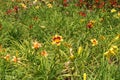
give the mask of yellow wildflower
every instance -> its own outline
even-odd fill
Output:
[[[96,46],[98,43],[99,42],[95,39],[91,39],[90,42],[91,40],[92,46]]]
[[[111,46],[109,50],[103,54],[108,58],[110,58],[110,56],[115,55],[116,55],[116,54],[118,51],[118,47],[113,45],[114,46]]]
[[[109,50],[111,54],[116,55],[117,51],[118,51],[118,47],[113,45]]]
[[[28,7],[23,3],[21,3],[22,8],[26,9]]]
[[[53,7],[52,4],[49,3],[47,4],[48,8],[52,8]]]
[[[111,12],[112,13],[116,12],[116,10],[114,9],[112,9]]]

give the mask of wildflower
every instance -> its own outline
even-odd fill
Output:
[[[34,0],[33,3],[34,4],[38,3],[37,2],[37,0]]]
[[[114,9],[112,9],[111,12],[112,13],[116,12],[116,10]]]
[[[65,7],[69,6],[68,5],[69,0],[63,0],[63,6]]]
[[[15,56],[13,56],[12,61],[16,63],[18,63],[16,62],[20,63],[20,58],[18,58]]]
[[[104,0],[103,2],[100,3],[98,7],[99,8],[103,8],[105,4]]]
[[[117,51],[118,51],[118,47],[113,45],[109,50],[109,51],[112,55],[116,55]]]
[[[87,74],[85,72],[83,75],[83,80],[87,80]]]
[[[8,54],[3,58],[8,61],[10,59],[10,55]]]
[[[98,43],[99,42],[95,39],[91,39],[90,42],[91,40],[92,46],[96,46]]]
[[[19,9],[18,6],[14,6],[14,10],[17,14]]]
[[[7,13],[8,15],[12,13],[13,11],[14,10],[10,9],[6,11],[6,15]]]
[[[48,8],[52,8],[53,7],[52,4],[49,3],[47,4]]]
[[[99,0],[95,0],[95,3],[99,3]]]
[[[80,13],[79,11],[79,15],[85,17],[86,17],[86,13],[81,11]]]
[[[55,44],[59,46],[60,44],[63,40],[62,36],[56,35],[54,36],[53,36],[52,40],[52,44]]]
[[[38,42],[36,41],[34,42],[33,43],[33,47],[31,48],[35,49],[39,49],[41,46],[42,45]]]
[[[87,25],[88,28],[92,28],[95,22],[95,21],[92,20],[88,22]]]
[[[117,1],[115,0],[111,0],[110,2],[111,6],[115,7],[117,5]]]
[[[48,54],[45,50],[41,52],[41,55],[45,57],[49,56],[48,55]]]
[[[109,50],[103,54],[108,58],[110,58],[110,56],[115,55],[116,55],[116,54],[118,51],[118,47],[113,45],[114,46],[111,46]]]
[[[26,9],[28,7],[23,3],[21,3],[22,8]]]
[[[81,45],[79,48],[78,46],[78,55],[82,53],[83,49]]]

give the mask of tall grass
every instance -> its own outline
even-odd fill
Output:
[[[67,8],[55,1],[53,3],[39,2],[39,1],[35,4],[32,3],[32,1],[26,2],[18,1],[12,1],[6,0],[4,1],[0,1],[0,39],[0,79],[3,80],[83,80],[83,74],[87,74],[87,80],[119,80],[120,78],[120,21],[119,9],[115,8],[116,12],[111,12],[111,9],[105,8],[92,10],[92,11],[83,6],[84,7],[77,7],[71,2]],[[60,40],[59,46],[58,43],[52,44],[54,36],[57,35],[63,37],[63,41]],[[108,51],[113,46],[117,46],[117,50],[113,50],[114,56],[111,51],[107,57],[103,54]],[[34,43],[35,41],[42,46],[35,49]],[[95,43],[90,41],[93,39],[95,39],[97,43],[93,46],[91,46]],[[80,12],[84,12],[86,15],[85,17],[80,15]],[[17,6],[18,10],[16,13],[14,6]],[[28,7],[26,8],[20,4],[24,4]],[[88,27],[88,23],[92,24],[90,28]],[[52,4],[52,7],[49,7],[48,4]],[[12,12],[5,12],[12,9]]]

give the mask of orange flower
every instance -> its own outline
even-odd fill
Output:
[[[10,59],[10,55],[8,54],[3,58],[8,61]]]
[[[18,62],[19,63],[20,62],[20,58],[18,58],[15,56],[13,56],[12,61],[16,63]]]
[[[55,44],[59,46],[61,42],[62,40],[63,42],[63,40],[62,36],[56,35],[54,36],[53,36],[52,40],[52,44]]]
[[[93,39],[89,40],[91,41],[93,47],[94,46],[98,44],[98,41],[95,39]]]
[[[49,56],[48,55],[48,54],[45,50],[41,52],[41,55],[45,57]]]
[[[34,43],[33,41],[33,47],[31,48],[38,49],[42,46],[41,45],[39,42],[35,41]]]

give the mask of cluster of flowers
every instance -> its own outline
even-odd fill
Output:
[[[91,9],[97,8],[101,8],[105,7],[106,4],[108,7],[119,7],[118,2],[117,0],[105,0],[107,1],[99,0],[91,0],[93,1],[85,0],[78,0],[78,2],[74,5],[80,7],[84,5],[88,8]],[[72,0],[63,0],[63,4],[65,7],[69,6],[69,2]]]

